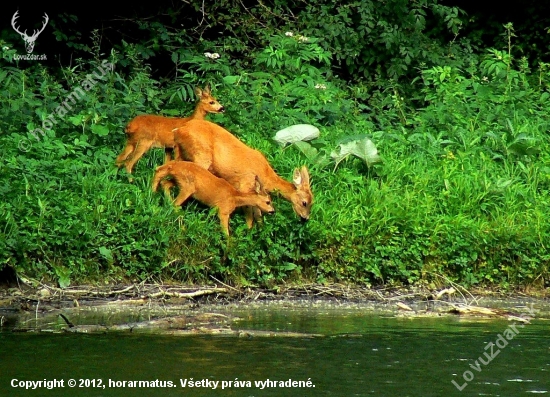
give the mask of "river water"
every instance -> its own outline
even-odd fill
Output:
[[[296,396],[512,396],[550,395],[550,351],[549,322],[535,315],[529,324],[501,319],[466,319],[455,317],[410,318],[397,316],[393,313],[368,310],[361,306],[328,307],[242,306],[222,309],[239,316],[240,320],[232,324],[233,329],[306,333],[290,337],[178,336],[123,332],[103,334],[12,333],[4,327],[0,335],[0,395],[11,396]],[[73,388],[69,384],[71,379],[77,383]]]

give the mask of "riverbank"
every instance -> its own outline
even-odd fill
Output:
[[[368,288],[364,286],[337,284],[324,285],[316,284],[286,285],[271,289],[253,288],[238,288],[221,283],[205,286],[167,284],[83,285],[63,289],[23,278],[17,286],[0,288],[0,314],[2,329],[6,331],[26,332],[30,331],[63,332],[154,332],[189,335],[199,333],[233,335],[238,336],[242,333],[234,328],[244,310],[341,310],[362,311],[387,316],[414,317],[456,316],[473,319],[505,319],[527,323],[534,316],[532,310],[536,307],[538,319],[550,318],[550,290],[508,291],[484,288],[468,290],[453,284],[437,289],[417,286]],[[277,332],[258,332],[247,329],[248,335],[277,336]],[[298,336],[291,334],[282,332],[283,336]]]

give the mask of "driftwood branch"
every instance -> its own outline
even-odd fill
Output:
[[[190,298],[217,293],[224,293],[228,292],[226,288],[211,288],[207,289],[200,289],[196,291],[192,292],[185,293],[179,292],[174,292],[162,290],[156,293],[151,294],[147,295],[151,298],[157,298],[163,296],[182,298]]]

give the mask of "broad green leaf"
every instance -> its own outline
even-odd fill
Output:
[[[71,123],[76,126],[80,126],[82,122],[83,116],[84,115],[78,114],[80,115],[71,116],[68,118]]]
[[[318,150],[310,144],[306,142],[301,141],[297,141],[292,144],[297,147],[306,157],[308,160],[312,161],[316,158],[318,154]]]
[[[93,133],[99,136],[104,136],[108,135],[109,131],[109,129],[105,126],[97,124],[95,124],[91,126],[91,129]]]
[[[380,162],[380,158],[378,154],[377,149],[374,143],[368,138],[364,138],[363,140],[357,142],[357,143],[352,149],[352,153],[356,156],[364,160],[367,166],[371,166],[376,163]]]
[[[240,78],[240,76],[224,76],[223,79],[224,83],[231,85],[236,83]]]
[[[331,156],[335,162],[335,170],[339,163],[351,155],[353,155],[363,160],[369,167],[376,163],[381,162],[375,145],[369,138],[365,137],[361,139],[349,141],[339,145],[339,148],[331,152]]]
[[[99,251],[100,255],[110,262],[114,261],[113,260],[112,251],[109,249],[103,246],[102,245],[99,249]]]
[[[71,274],[72,273],[70,269],[64,266],[53,266],[56,274],[58,278],[58,281],[60,288],[65,288],[69,286],[71,282],[70,278]]]

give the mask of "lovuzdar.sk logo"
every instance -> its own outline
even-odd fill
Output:
[[[11,21],[13,29],[19,34],[20,34],[24,41],[27,54],[31,54],[34,49],[35,41],[45,28],[49,20],[48,14],[44,13],[44,21],[42,26],[40,30],[35,29],[32,35],[27,35],[27,30],[22,31],[16,26],[19,11],[16,11],[13,16]]]

